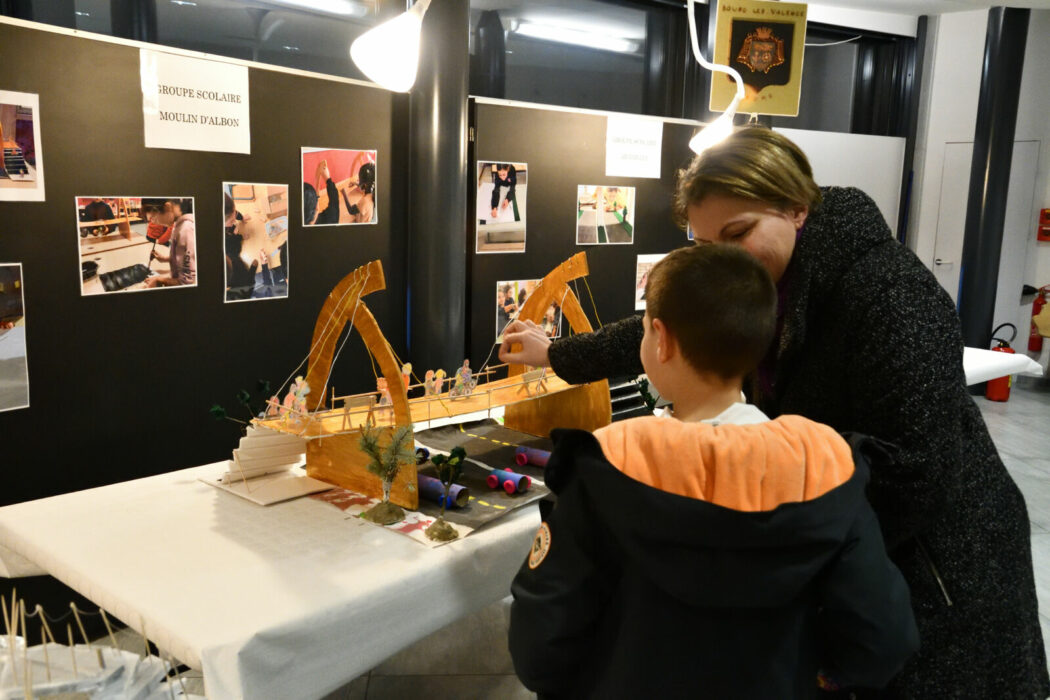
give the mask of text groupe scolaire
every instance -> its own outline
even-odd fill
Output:
[[[227,93],[210,90],[199,89],[165,85],[159,85],[158,90],[160,95],[206,100],[217,102],[224,102],[241,104],[242,100],[241,95],[237,93]]]

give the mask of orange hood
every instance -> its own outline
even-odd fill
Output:
[[[742,512],[768,511],[786,503],[811,501],[846,482],[853,475],[854,465],[850,445],[830,427],[799,416],[788,415],[767,422],[750,425],[689,423],[669,418],[642,417],[611,424],[594,433],[607,460],[628,477],[663,491],[700,500]]]

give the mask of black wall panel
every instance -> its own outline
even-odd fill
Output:
[[[144,148],[138,48],[0,23],[0,89],[39,94],[46,202],[0,202],[0,262],[23,262],[31,407],[0,414],[0,505],[229,458],[240,431],[232,422],[215,423],[207,409],[218,402],[237,416],[236,392],[262,378],[279,385],[308,353],[313,327],[324,297],[353,268],[378,257],[384,264],[388,289],[365,298],[395,350],[401,353],[405,338],[405,143],[392,137],[392,125],[403,120],[406,100],[379,89],[250,67],[252,154],[244,155]],[[79,195],[188,195],[196,198],[198,287],[81,297],[79,285],[79,249],[74,198]],[[221,182],[287,183],[290,187],[289,298],[225,305]],[[301,229],[300,146],[378,149],[378,225]],[[340,394],[374,389],[372,368],[357,334],[348,341],[331,381]]]
[[[586,250],[590,271],[588,282],[602,324],[635,314],[633,293],[637,255],[668,252],[689,243],[684,232],[671,219],[671,203],[676,172],[687,165],[693,156],[687,145],[695,129],[687,124],[664,122],[660,179],[605,177],[606,115],[591,113],[575,113],[507,105],[475,103],[475,139],[471,174],[475,179],[477,160],[523,162],[528,164],[526,252],[517,254],[497,253],[472,255],[470,302],[470,341],[471,367],[479,367],[494,346],[496,319],[496,286],[498,281],[540,278],[574,253]],[[634,245],[576,245],[576,201],[578,185],[623,185],[637,188]],[[583,308],[596,326],[591,300],[582,281],[577,284]],[[470,250],[474,250],[474,207],[471,211]],[[497,364],[496,350],[489,364]],[[469,190],[474,197],[476,182]]]

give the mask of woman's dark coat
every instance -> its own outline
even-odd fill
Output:
[[[1001,462],[978,409],[965,386],[959,321],[952,301],[915,255],[895,241],[872,199],[853,188],[827,188],[823,203],[810,214],[786,275],[789,284],[772,391],[751,398],[767,415],[799,414],[844,431],[856,431],[894,443],[900,448],[896,467],[873,471],[869,493],[892,558],[909,582],[922,647],[888,689],[891,697],[1046,698],[1050,690],[1033,577],[1029,522],[1023,497]],[[552,368],[567,381],[577,382],[642,372],[637,350],[643,330],[637,316],[589,334],[554,342],[549,351]]]

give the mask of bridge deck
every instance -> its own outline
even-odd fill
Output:
[[[481,384],[469,396],[449,398],[448,391],[437,396],[410,398],[409,405],[413,423],[417,423],[483,411],[565,391],[573,386],[551,373],[542,378],[546,388],[537,391],[537,381],[530,382],[527,390],[520,376],[512,377]],[[257,425],[282,432],[291,433],[307,438],[313,438],[343,434],[357,431],[365,424],[369,411],[366,406],[353,407],[340,407],[313,412],[302,415],[289,413],[283,417],[255,420]],[[394,426],[394,412],[392,406],[377,406],[372,410],[377,426]]]

